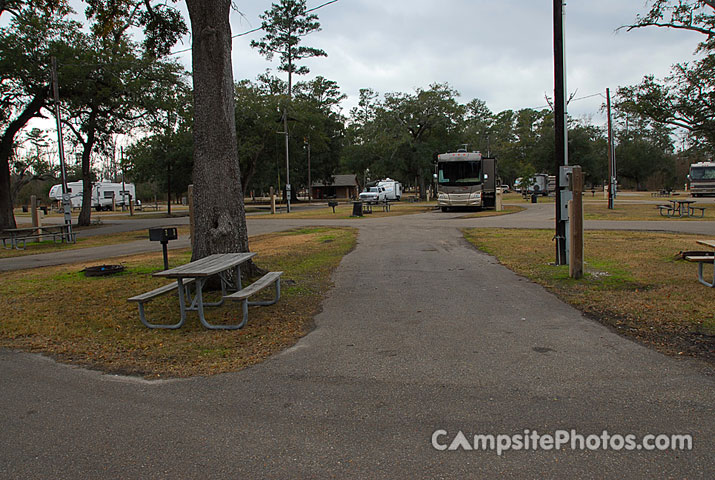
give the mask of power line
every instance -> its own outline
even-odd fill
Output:
[[[258,27],[238,34],[232,35],[232,39],[243,36],[253,33],[262,29],[262,27]],[[331,4],[338,2],[340,0],[331,0],[316,7],[306,10],[306,13],[314,11]],[[167,55],[174,55],[187,52],[187,51],[191,51],[191,47],[177,51],[171,52]]]

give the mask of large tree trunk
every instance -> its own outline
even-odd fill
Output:
[[[30,119],[38,115],[45,102],[48,90],[44,89],[38,92],[32,100],[25,108],[21,114],[7,126],[0,139],[0,229],[12,228],[16,228],[16,224],[13,209],[13,199],[11,189],[10,161],[13,153],[13,146],[15,137],[20,130],[25,126]]]
[[[231,60],[231,33],[229,19],[231,0],[187,0],[192,30],[192,55],[194,92],[194,167],[193,171],[194,193],[193,201],[195,228],[192,240],[192,259],[196,260],[215,253],[248,252],[248,239],[237,147],[235,121],[234,87]]]
[[[96,128],[96,110],[92,109],[87,125],[87,136],[86,140],[83,144],[82,161],[82,170],[83,192],[82,205],[78,220],[78,226],[89,226],[91,223],[91,203],[92,189],[91,166],[91,154],[96,138],[95,134]]]
[[[92,186],[91,171],[89,167],[90,163],[89,159],[90,155],[90,149],[89,151],[86,145],[82,154],[82,182],[83,187],[82,198],[82,203],[80,213],[78,217],[78,226],[87,226],[91,224],[91,204]]]

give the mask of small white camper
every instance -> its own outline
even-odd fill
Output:
[[[385,190],[387,200],[394,200],[399,201],[401,197],[402,193],[402,186],[399,182],[389,178],[379,181],[377,185],[379,187],[383,187]]]

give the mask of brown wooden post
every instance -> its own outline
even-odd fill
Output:
[[[271,214],[275,214],[276,212],[276,198],[274,190],[275,189],[271,186],[269,191],[270,193],[271,210]]]
[[[32,226],[36,228],[40,226],[39,221],[39,217],[37,205],[37,199],[36,195],[31,195],[31,201],[30,199],[31,207],[31,214]]]
[[[581,166],[574,166],[572,176],[572,187],[573,199],[569,201],[570,231],[570,250],[569,273],[571,278],[578,279],[583,278],[584,262],[584,245],[583,222],[583,205],[582,201],[583,183],[583,178]]]
[[[194,203],[193,184],[189,184],[187,193],[189,210],[190,224],[190,235],[191,243],[193,246],[194,230]]]
[[[129,208],[130,216],[133,216],[134,212],[134,203],[132,195],[130,193],[129,198]]]

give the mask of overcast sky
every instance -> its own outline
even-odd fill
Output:
[[[552,0],[340,0],[317,10],[322,30],[306,37],[303,44],[324,49],[329,56],[304,61],[311,71],[307,78],[320,75],[337,82],[348,98],[344,103],[344,114],[357,103],[359,88],[371,88],[379,92],[413,92],[416,87],[427,88],[433,82],[447,82],[461,93],[460,101],[466,103],[475,97],[484,100],[492,111],[546,107],[545,94],[553,95],[553,53]],[[619,86],[637,83],[646,73],[664,77],[673,63],[690,60],[701,37],[695,33],[652,28],[615,32],[618,27],[633,21],[635,15],[646,11],[645,0],[571,0],[566,7],[567,89],[579,98],[604,92],[608,86],[613,93]],[[269,68],[282,77],[285,73],[276,71],[277,61],[268,62],[249,46],[250,40],[261,38],[261,31],[233,39],[233,70],[235,79],[252,79]],[[232,12],[231,22],[234,35],[260,26],[259,15],[271,7],[270,0],[234,0],[241,13]],[[597,124],[603,120],[598,111],[603,101],[601,95],[592,98],[572,101],[568,112],[578,117],[591,116]],[[188,52],[176,56],[190,69],[190,56]],[[309,9],[321,5],[328,0],[308,0]],[[188,38],[174,50],[191,47]]]

